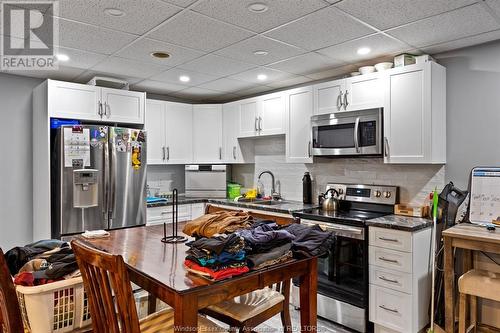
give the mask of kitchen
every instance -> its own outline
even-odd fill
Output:
[[[257,186],[259,173],[269,169],[275,176],[275,190],[286,201],[302,202],[302,178],[305,172],[311,173],[313,199],[330,184],[379,184],[398,187],[398,202],[414,206],[428,205],[428,194],[452,181],[458,188],[467,189],[470,171],[475,166],[499,166],[494,127],[497,111],[499,35],[498,4],[494,1],[424,1],[420,4],[405,3],[401,9],[387,3],[357,5],[347,0],[338,2],[317,0],[290,10],[281,1],[266,3],[262,13],[250,10],[251,1],[228,5],[223,1],[164,1],[171,6],[154,12],[158,1],[148,1],[149,7],[141,9],[104,1],[92,9],[96,15],[86,13],[84,1],[69,9],[60,0],[60,53],[70,57],[66,62],[60,61],[58,71],[8,71],[0,76],[4,131],[11,144],[4,146],[7,163],[2,163],[5,187],[1,192],[4,236],[0,237],[0,244],[4,251],[14,246],[50,237],[50,217],[38,210],[50,206],[50,182],[49,171],[50,145],[45,145],[49,118],[76,119],[113,126],[144,128],[147,135],[147,158],[142,161],[151,194],[178,189],[181,194],[189,192],[186,165],[229,165],[231,181],[242,185],[244,192]],[[322,157],[316,154],[312,139],[311,116],[345,113],[382,108],[383,139],[377,141],[381,149],[375,156]],[[391,61],[400,53],[431,54],[435,61],[393,68],[383,72],[351,76],[360,67]],[[130,91],[85,84],[95,76],[109,76],[130,83]],[[498,327],[497,304],[484,300],[481,310],[481,322]],[[179,219],[189,220],[203,214],[204,201],[179,206]],[[139,107],[126,115],[112,104],[121,101],[120,94]],[[475,261],[481,268],[498,271],[495,264],[484,255],[476,255]],[[396,73],[421,72],[407,77],[408,89],[403,92]],[[146,218],[162,222],[165,209],[156,207]],[[261,180],[266,195],[271,195],[271,176],[263,174]],[[103,9],[119,7],[126,14],[114,17],[104,13]],[[154,50],[170,53],[170,58],[160,59],[149,56]],[[141,15],[149,15],[149,23],[131,24]],[[56,109],[47,110],[43,99],[54,99]],[[93,94],[91,99],[70,94],[70,90]],[[399,107],[402,113],[387,116]],[[430,98],[441,99],[429,106]],[[381,326],[397,331],[409,331],[386,326]]]

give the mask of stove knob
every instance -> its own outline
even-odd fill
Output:
[[[338,190],[337,188],[337,191],[339,195],[343,194],[343,189],[339,188]]]
[[[390,198],[391,196],[391,192],[389,191],[387,191],[383,193],[385,198]]]
[[[381,197],[382,194],[381,191],[377,190],[374,192],[374,196],[378,198]]]

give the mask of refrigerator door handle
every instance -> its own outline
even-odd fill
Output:
[[[109,225],[111,228],[112,221],[114,218],[114,214],[116,207],[116,164],[117,158],[116,154],[116,150],[113,142],[111,143],[110,155],[109,172],[110,178],[109,189],[108,212],[108,217]],[[111,140],[113,141],[113,137]]]
[[[109,226],[109,213],[108,215],[109,197],[110,193],[109,188],[109,145],[107,141],[105,141],[103,146],[104,164],[103,171],[102,169],[103,177],[103,217],[104,221],[107,225],[108,228]]]

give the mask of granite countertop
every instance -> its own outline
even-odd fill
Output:
[[[427,228],[432,226],[433,222],[431,219],[422,218],[414,217],[410,217],[398,215],[387,215],[379,218],[371,219],[366,221],[366,225],[399,230],[412,232]]]
[[[283,200],[282,202],[271,205],[263,205],[255,204],[247,202],[236,202],[233,200],[228,199],[196,198],[187,198],[183,196],[179,196],[178,201],[179,205],[187,204],[204,203],[209,203],[222,205],[233,206],[243,208],[259,210],[286,214],[290,214],[296,211],[300,211],[306,209],[315,208],[319,206],[313,205],[303,204],[302,202],[296,201]],[[148,208],[154,207],[171,206],[173,201],[169,200],[165,202],[151,203],[147,204]]]

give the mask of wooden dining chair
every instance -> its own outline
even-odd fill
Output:
[[[291,280],[287,280],[269,287],[251,292],[244,295],[238,296],[231,300],[224,301],[201,310],[200,312],[227,324],[231,327],[231,331],[239,330],[239,332],[250,332],[259,325],[278,314],[280,314],[284,332],[291,332],[292,328],[289,309],[289,300]]]
[[[2,250],[0,247],[0,332],[5,333],[24,333],[24,328],[20,308],[14,284]]]
[[[122,256],[105,253],[89,246],[78,240],[72,240],[71,245],[74,252],[81,272],[85,290],[88,296],[94,333],[141,333],[174,332],[174,312],[171,308],[160,311],[139,320],[134,299],[129,275]],[[224,332],[224,330],[206,318],[198,315],[198,331],[217,332]]]

